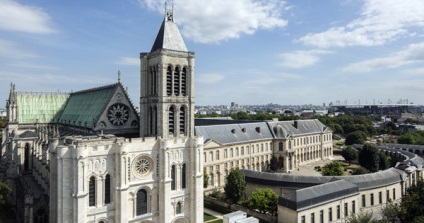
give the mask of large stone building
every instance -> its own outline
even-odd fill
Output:
[[[231,169],[235,167],[259,172],[268,170],[272,156],[275,156],[279,161],[282,172],[289,173],[302,165],[319,160],[329,159],[333,157],[332,135],[332,131],[318,120],[273,121],[259,122],[196,126],[195,129],[197,135],[201,135],[205,138],[203,159],[206,172],[209,177],[208,190],[216,188],[222,188],[225,184],[225,179]]]
[[[13,84],[7,104],[7,126],[4,132],[2,146],[2,160],[7,167],[7,176],[16,189],[17,221],[22,222],[139,222],[188,223],[203,222],[203,163],[201,159],[203,152],[203,138],[194,136],[194,53],[188,51],[174,22],[172,12],[168,11],[150,52],[140,54],[141,65],[140,108],[140,117],[137,113],[121,83],[67,94],[47,93],[31,93],[17,92]]]

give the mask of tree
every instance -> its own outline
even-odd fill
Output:
[[[228,176],[227,177],[227,182],[224,188],[225,193],[228,200],[233,204],[238,203],[245,197],[246,183],[242,174],[238,167],[236,168],[231,170]]]
[[[376,223],[379,221],[375,219],[371,216],[373,215],[372,212],[360,212],[357,214],[353,214],[348,217],[346,221],[348,223]]]
[[[353,148],[354,147],[348,146],[346,148],[341,151],[341,154],[345,160],[349,162],[349,165],[351,165],[351,161],[358,159],[359,154],[358,150]]]
[[[362,131],[358,131],[360,130],[356,131],[355,131],[348,134],[346,138],[345,143],[347,145],[359,144],[363,144],[365,142],[366,138],[366,134]]]
[[[206,171],[206,168],[204,168],[203,175],[203,184],[204,182],[203,187],[206,188],[208,187],[209,180],[209,177]]]
[[[360,168],[357,168],[352,171],[352,175],[360,175],[369,173],[370,172],[366,169],[362,167],[358,167]]]
[[[400,208],[391,201],[381,208],[380,212],[382,217],[382,221],[385,222],[391,223],[392,222],[398,222],[399,219],[398,216],[400,212]]]
[[[359,156],[358,160],[360,165],[365,168],[371,172],[377,172],[379,169],[379,158],[378,154],[379,152],[378,150],[374,145],[370,144],[364,144],[364,145],[360,152],[359,151]]]
[[[11,203],[12,191],[5,183],[1,182],[0,183],[0,220],[4,220],[8,219],[12,217],[14,213],[12,204]]]
[[[379,170],[384,170],[390,168],[391,163],[390,162],[389,158],[385,153],[381,152],[378,153],[379,161]]]
[[[271,172],[275,172],[279,169],[281,168],[281,164],[277,158],[278,157],[272,156],[271,161],[270,159],[269,169]]]
[[[269,212],[269,213],[273,214],[277,211],[278,195],[273,191],[269,188],[257,188],[252,194],[246,202],[247,206],[252,209],[256,209],[263,213]]]
[[[419,218],[423,219],[424,215],[424,207],[423,203],[424,199],[424,182],[420,180],[421,181],[418,181],[416,185],[413,185],[406,190],[406,194],[402,198],[400,205],[400,210],[398,216],[401,222],[418,222]]]
[[[322,169],[322,175],[325,176],[342,176],[344,172],[344,169],[342,165],[338,162],[333,162],[326,164]]]

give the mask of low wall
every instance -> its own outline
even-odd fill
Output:
[[[240,205],[234,204],[232,205],[231,206],[231,210],[236,211],[243,211],[247,213],[247,215],[248,215],[261,219],[270,223],[276,223],[278,218],[276,217],[278,216],[272,216],[268,214],[265,214],[258,212],[255,211],[242,206]],[[228,204],[225,202],[212,197],[206,196],[204,198],[205,203],[206,202],[208,202],[214,204],[219,205],[223,207],[228,207]]]

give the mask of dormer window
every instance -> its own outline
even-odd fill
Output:
[[[242,128],[242,132],[245,133],[246,133],[246,128]]]
[[[259,133],[261,133],[260,127],[256,127],[255,130]]]
[[[235,131],[237,130],[233,129],[230,131],[234,134],[237,132]]]

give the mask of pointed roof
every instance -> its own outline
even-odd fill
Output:
[[[188,52],[186,51],[188,51],[183,40],[178,28],[176,24],[173,20],[173,12],[171,11],[167,11],[165,18],[161,26],[154,43],[152,48],[150,52],[152,52],[163,49]]]
[[[60,123],[66,124],[70,124],[81,127],[92,127],[94,123],[96,123],[100,117],[101,114],[105,109],[107,105],[114,93],[118,87],[122,87],[119,83],[109,85],[91,89],[84,90],[72,93],[71,94],[69,99],[64,108],[60,117]]]

